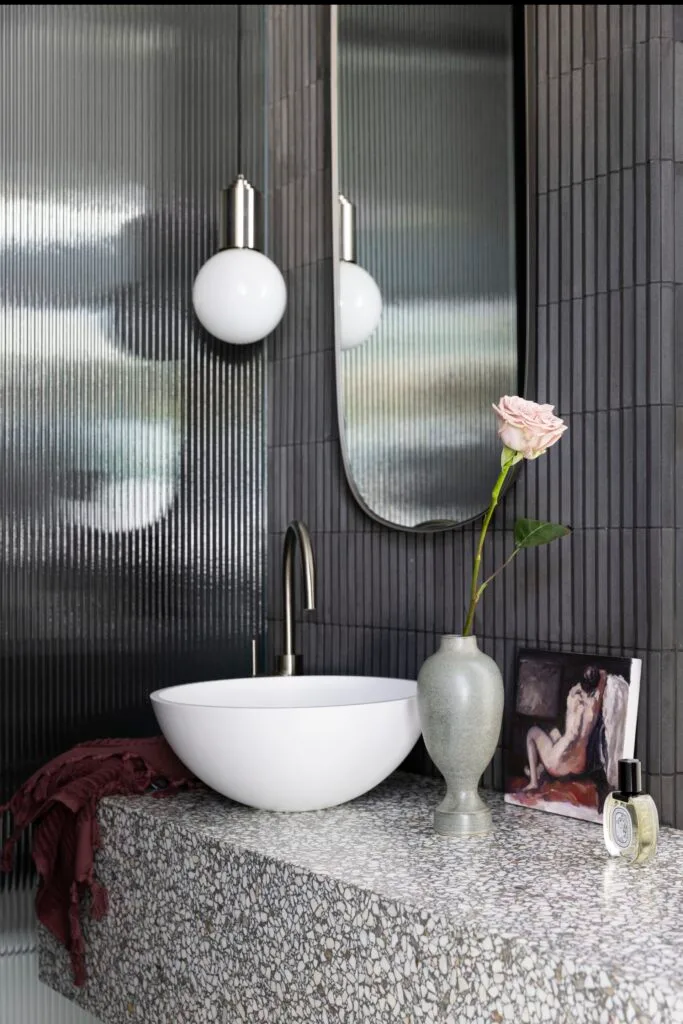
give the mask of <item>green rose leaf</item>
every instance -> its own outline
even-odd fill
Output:
[[[565,525],[528,519],[523,518],[516,521],[514,531],[516,548],[528,548],[542,545],[571,534],[571,529]]]

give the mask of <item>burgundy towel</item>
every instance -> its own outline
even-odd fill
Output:
[[[166,781],[167,787],[154,792],[155,796],[167,795],[197,781],[176,757],[162,736],[147,739],[101,740],[83,743],[56,758],[34,774],[0,810],[13,815],[13,830],[2,851],[0,870],[11,871],[13,849],[21,833],[30,825],[38,822],[33,835],[32,854],[40,880],[36,901],[37,917],[70,952],[75,985],[83,985],[86,979],[84,942],[79,917],[80,899],[88,891],[91,896],[91,915],[97,919],[105,915],[108,906],[107,891],[95,879],[93,871],[94,853],[101,846],[96,816],[98,800],[109,795],[143,794],[154,782]]]

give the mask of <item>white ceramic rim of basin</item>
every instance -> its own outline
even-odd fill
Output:
[[[162,688],[149,695],[152,702],[179,707],[227,709],[245,711],[288,711],[306,708],[314,709],[361,706],[365,704],[393,703],[417,698],[417,681],[408,679],[341,675],[303,675],[290,677],[270,676],[242,677],[234,679],[198,681]],[[306,684],[310,687],[311,703],[249,703],[255,696],[260,684],[271,684],[273,692],[281,687],[291,695],[297,683]],[[220,686],[223,691],[220,702],[204,702],[200,699],[181,700],[188,690],[202,688],[216,688]],[[321,701],[327,683],[333,686],[341,682],[352,682],[354,686],[346,699],[341,698],[330,701]],[[245,702],[228,703],[230,691],[241,693]],[[372,692],[374,686],[378,689],[386,687],[388,693],[383,696]],[[391,687],[398,687],[399,693],[391,693]],[[314,689],[311,684],[314,680],[318,686]]]

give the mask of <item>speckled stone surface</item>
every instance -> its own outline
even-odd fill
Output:
[[[683,834],[664,829],[658,858],[645,868],[632,868],[606,856],[599,826],[503,804],[499,796],[492,796],[494,831],[486,837],[447,841],[432,834],[432,811],[443,789],[429,780],[397,775],[367,796],[337,809],[306,814],[278,815],[242,808],[210,793],[183,794],[168,800],[117,797],[103,801],[99,815],[104,843],[96,868],[110,892],[110,912],[104,920],[87,924],[89,982],[81,991],[72,987],[66,954],[44,931],[41,935],[41,978],[109,1024],[197,1024],[214,1021],[224,1024],[386,1024],[486,1022],[683,1022]]]

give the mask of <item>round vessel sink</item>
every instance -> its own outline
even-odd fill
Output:
[[[377,785],[400,764],[420,736],[417,702],[417,683],[410,680],[338,676],[277,676],[192,683],[159,690],[151,695],[154,711],[165,738],[181,761],[201,780],[221,794],[252,807],[276,811],[307,811],[325,808],[351,800]]]

